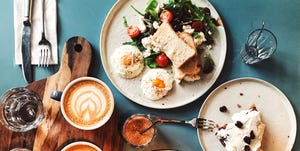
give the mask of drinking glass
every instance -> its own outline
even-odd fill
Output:
[[[18,87],[20,88],[14,88],[9,90],[1,96],[1,100],[2,102],[0,108],[0,121],[4,126],[10,130],[17,132],[25,132],[37,127],[44,117],[44,111],[42,101],[38,94],[31,90],[27,88],[23,87]]]
[[[270,57],[275,51],[277,47],[277,40],[274,34],[269,30],[264,28],[264,23],[262,27],[262,28],[257,29],[250,33],[247,40],[246,44],[245,44],[240,53],[242,60],[247,64],[253,64],[261,61]]]
[[[156,134],[156,128],[151,126],[154,124],[149,114],[134,114],[129,117],[126,120],[123,124],[122,129],[122,133],[121,133],[123,138],[127,143],[136,148],[144,147],[151,143],[153,140]],[[149,130],[146,131],[143,131],[147,129]],[[151,127],[150,126],[152,127],[150,129],[147,128]]]

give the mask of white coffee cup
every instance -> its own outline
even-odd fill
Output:
[[[114,100],[113,95],[109,87],[105,83],[100,80],[96,78],[90,77],[81,77],[72,81],[67,85],[62,93],[60,101],[60,107],[62,114],[68,123],[75,127],[79,129],[86,130],[92,130],[100,127],[106,123],[110,118],[113,112],[114,108]]]
[[[69,144],[62,149],[61,151],[73,151],[77,150],[90,151],[102,151],[99,147],[89,142],[81,141],[77,141],[79,142],[74,142],[70,144]]]

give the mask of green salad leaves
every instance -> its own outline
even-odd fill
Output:
[[[125,45],[130,45],[137,46],[141,52],[146,50],[141,41],[143,38],[148,37],[154,34],[157,28],[154,28],[154,23],[159,26],[162,22],[162,12],[166,10],[171,12],[172,18],[169,22],[173,28],[175,32],[182,32],[184,27],[188,25],[196,30],[192,33],[193,38],[198,39],[204,34],[206,40],[201,45],[210,45],[214,43],[213,35],[216,29],[216,26],[219,26],[217,20],[211,16],[210,8],[204,7],[199,7],[193,4],[192,0],[168,0],[168,2],[160,6],[157,0],[148,0],[145,8],[143,12],[137,9],[131,5],[132,9],[140,15],[142,16],[144,23],[146,27],[146,30],[142,32],[136,37],[131,37],[131,41],[122,43]],[[212,71],[214,67],[214,62],[210,55],[205,55],[202,62],[203,73],[208,73]],[[148,67],[153,68],[159,67],[155,59],[162,53],[158,52],[151,51],[151,55],[145,58],[145,63]],[[124,26],[128,28],[128,24],[124,15]],[[200,45],[196,48],[204,49]]]
[[[152,16],[155,21],[159,21],[159,17],[158,17],[159,15],[157,11],[158,3],[156,0],[149,0],[146,5],[145,12],[150,14]]]

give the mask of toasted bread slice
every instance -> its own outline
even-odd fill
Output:
[[[193,38],[189,33],[185,32],[178,32],[177,34],[179,38],[180,38],[187,44],[192,48],[194,48],[192,49],[196,52],[194,53],[198,53],[196,51],[196,47],[194,41],[193,42],[194,39]]]
[[[184,78],[186,75],[186,74],[182,72],[179,68],[175,68],[173,65],[172,69],[174,74],[174,78],[176,82],[176,83],[180,83]]]
[[[198,73],[202,70],[201,69],[199,65],[199,60],[198,55],[196,49],[196,47],[194,43],[193,38],[190,34],[183,32],[179,33],[178,34],[178,35],[182,40],[193,48],[195,52],[195,55],[191,58],[186,61],[179,69],[184,73],[187,75],[191,75],[200,74]]]
[[[178,36],[173,29],[169,23],[165,22],[163,22],[157,30],[152,37],[152,39],[156,46],[158,46],[168,57],[172,62],[174,67],[178,68],[183,65],[186,61],[193,57],[196,53],[195,49],[186,43],[180,38]]]

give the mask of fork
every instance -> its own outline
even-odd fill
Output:
[[[170,119],[164,118],[157,116],[152,116],[151,118],[153,122],[151,126],[150,126],[144,130],[140,131],[141,134],[144,133],[155,126],[160,125],[164,123],[171,123],[184,124],[188,124],[192,126],[193,127],[198,128],[204,130],[208,130],[216,128],[214,127],[216,126],[214,121],[208,119],[200,118],[194,118],[190,120],[184,120]]]
[[[42,7],[42,34],[41,39],[38,44],[40,48],[40,54],[38,66],[40,67],[40,66],[44,67],[46,66],[48,67],[50,60],[52,57],[51,43],[46,39],[45,34],[44,16],[44,13],[45,9],[44,11],[45,0],[43,0]]]

